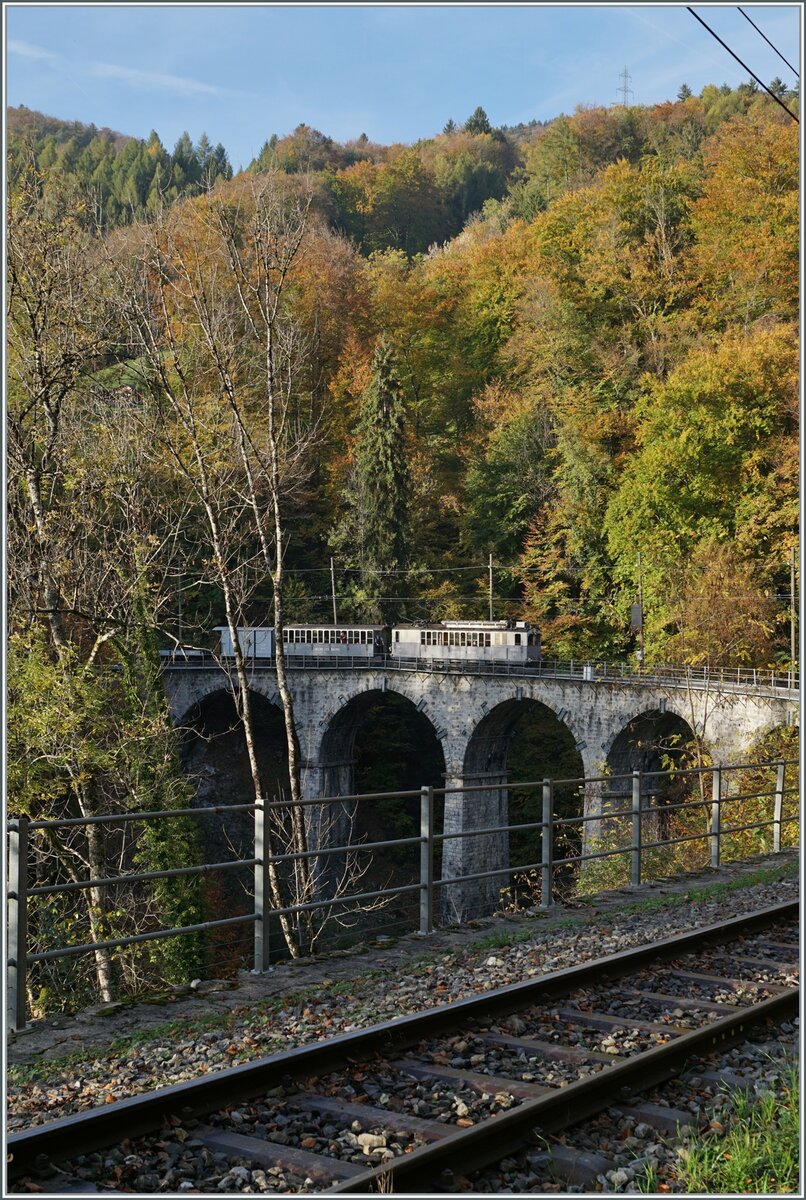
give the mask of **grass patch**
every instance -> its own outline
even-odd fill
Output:
[[[798,1187],[799,1135],[798,1103],[799,1089],[798,1067],[794,1065],[782,1071],[778,1089],[755,1096],[728,1090],[733,1111],[727,1131],[718,1137],[706,1134],[692,1140],[679,1152],[678,1179],[683,1182],[688,1193],[774,1194],[796,1192]]]
[[[797,879],[799,875],[799,863],[795,861],[760,869],[752,874],[734,879],[694,886],[679,894],[651,897],[641,900],[631,901],[619,906],[619,912],[634,913],[650,912],[663,908],[677,907],[695,902],[721,898],[725,895],[752,886],[769,884],[788,879]]]
[[[522,928],[515,930],[501,929],[468,944],[466,949],[473,951],[503,948],[533,939],[536,934],[549,932],[555,929],[584,925],[592,918],[599,924],[607,924],[621,919],[623,915],[641,915],[703,901],[717,900],[727,894],[755,885],[765,885],[787,879],[797,879],[799,875],[799,863],[794,861],[763,868],[746,876],[691,887],[683,892],[643,898],[621,903],[611,911],[599,912],[588,917],[584,915],[568,915],[552,919],[542,912],[522,919],[539,921],[539,927]],[[579,898],[576,902],[586,907],[596,905],[596,894]],[[425,958],[426,963],[433,961]]]

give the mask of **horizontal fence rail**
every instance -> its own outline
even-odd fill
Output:
[[[627,682],[638,685],[664,684],[675,687],[689,687],[700,690],[715,686],[728,690],[750,691],[755,690],[799,692],[799,672],[791,670],[653,664],[644,669],[625,661],[548,660],[526,663],[519,661],[490,658],[467,659],[462,658],[411,657],[393,655],[285,654],[286,666],[293,670],[327,671],[379,669],[404,672],[515,676],[529,678],[541,677],[607,683]],[[204,652],[193,658],[165,658],[162,670],[188,672],[216,669],[231,670],[234,661],[209,652]],[[249,655],[246,660],[250,670],[274,670],[273,659]]]
[[[17,1030],[26,1026],[28,969],[38,964],[239,925],[254,924],[253,971],[264,972],[271,957],[270,926],[280,918],[293,919],[309,912],[359,914],[367,904],[389,904],[396,896],[417,900],[416,930],[423,935],[452,920],[451,913],[475,900],[499,907],[502,893],[532,881],[532,900],[547,909],[555,902],[559,874],[593,869],[614,860],[624,862],[630,887],[637,886],[654,871],[652,852],[666,851],[665,862],[674,847],[701,841],[712,869],[721,866],[726,840],[750,831],[771,831],[773,853],[783,850],[782,831],[800,817],[785,810],[787,797],[797,797],[798,788],[787,783],[787,768],[797,768],[796,759],[561,779],[437,788],[428,786],[406,791],[309,798],[300,805],[314,821],[330,810],[346,813],[377,801],[419,802],[419,835],[332,844],[328,834],[304,851],[286,848],[270,854],[268,848],[278,838],[276,819],[289,811],[287,802],[264,798],[255,802],[170,810],[112,813],[50,821],[16,817],[8,820],[7,993],[9,1026]],[[184,925],[150,929],[124,937],[97,939],[43,950],[31,945],[31,902],[51,897],[239,869],[252,872],[252,911]],[[40,833],[52,839],[83,828],[128,826],[175,818],[226,817],[237,811],[254,815],[253,856],[158,870],[31,884],[32,836]],[[327,865],[349,861],[366,866],[380,850],[412,852],[411,882],[341,892],[328,882]],[[301,861],[311,863],[319,883],[313,896],[289,895],[288,904],[271,905],[270,872],[285,869],[293,872]],[[491,822],[484,804],[494,795],[499,806],[514,792],[534,795],[535,819]],[[463,799],[468,823],[464,828],[438,828],[439,805]],[[525,863],[510,862],[508,846],[511,835],[528,839]],[[666,787],[688,784],[696,797],[662,803]],[[445,858],[446,847],[475,846],[479,861]],[[584,810],[574,815],[556,812],[559,795],[573,795]],[[699,829],[685,828],[672,837],[668,822],[682,814],[684,821],[701,817]],[[751,774],[767,781],[753,790],[736,790]],[[756,803],[751,819],[737,806]]]

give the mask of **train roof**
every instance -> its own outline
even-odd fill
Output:
[[[346,630],[355,629],[369,629],[382,631],[387,627],[382,625],[340,623],[336,625],[324,622],[284,622],[283,628],[306,629],[342,629]],[[267,631],[274,632],[274,626],[238,625],[239,630],[260,631]],[[224,625],[213,627],[216,632],[229,630],[229,626]]]
[[[352,629],[381,631],[385,630],[388,626],[365,623],[356,624],[342,623],[337,624],[322,622],[285,622],[283,628],[308,629],[314,629],[348,630]]]
[[[495,630],[517,630],[536,629],[537,627],[523,621],[514,621],[500,620],[496,621],[482,620],[446,620],[439,622],[420,622],[398,623],[391,628],[396,629],[436,629]]]

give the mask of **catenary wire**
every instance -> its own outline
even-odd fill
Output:
[[[795,75],[799,80],[799,73],[786,59],[772,42],[766,36],[741,7],[737,6],[738,10],[775,52],[778,56]]]
[[[795,122],[799,124],[799,119],[783,102],[727,45],[689,5],[686,9],[728,52],[751,76],[784,110]]]

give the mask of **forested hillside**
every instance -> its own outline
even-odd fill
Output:
[[[383,611],[412,616],[476,611],[484,574],[458,570],[494,558],[499,612],[539,621],[548,653],[566,656],[622,654],[632,649],[627,617],[637,589],[637,554],[642,553],[648,655],[694,661],[768,662],[785,656],[789,551],[796,531],[797,127],[754,85],[714,88],[653,108],[583,109],[544,125],[492,130],[483,110],[414,146],[377,146],[363,137],[343,145],[302,124],[287,137],[271,136],[249,169],[232,182],[225,149],[183,137],[169,156],[153,132],[148,143],[12,109],[9,133],[12,189],[35,160],[45,207],[57,193],[87,229],[89,194],[106,227],[149,217],[163,222],[170,201],[193,193],[242,204],[257,180],[309,205],[295,280],[294,308],[311,342],[310,369],[318,405],[316,463],[289,516],[295,530],[287,559],[300,614],[323,613],[328,557],[335,552],[347,611],[358,617],[367,602],[367,571],[391,600]],[[375,349],[382,337],[402,399],[406,500],[394,509],[407,528],[357,532],[355,479],[377,455],[363,416]],[[209,198],[177,209],[176,222],[192,228]],[[361,537],[396,548],[374,563]],[[116,234],[116,252],[128,253],[132,243]],[[261,589],[251,618],[268,599]]]
[[[65,122],[21,107],[8,109],[7,122],[8,146],[8,174],[12,185],[32,162],[40,173],[44,194],[71,187],[85,201],[87,218],[104,228],[138,219],[181,198],[194,195],[233,175],[224,146],[212,146],[204,133],[195,147],[187,133],[180,137],[172,154],[168,153],[154,130],[146,141],[75,122]]]

